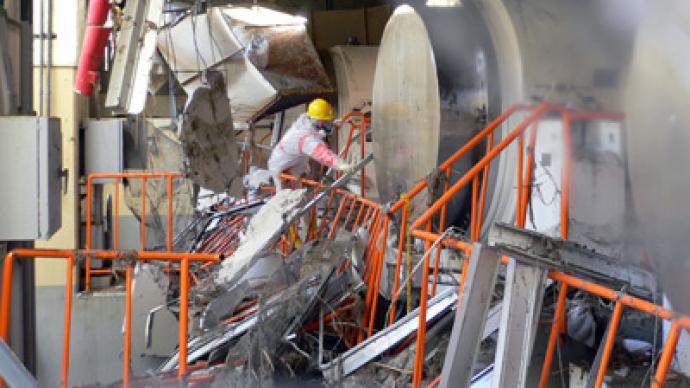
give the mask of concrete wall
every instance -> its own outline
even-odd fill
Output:
[[[77,295],[73,298],[69,385],[104,383],[114,382],[122,377],[122,369],[119,354],[122,348],[122,338],[121,333],[124,311],[124,295],[119,293],[101,293],[90,295]],[[38,379],[41,387],[59,387],[62,363],[63,329],[65,290],[64,286],[42,286],[37,288],[37,329]]]

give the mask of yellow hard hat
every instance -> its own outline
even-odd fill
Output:
[[[320,98],[315,99],[309,104],[307,114],[310,117],[317,120],[326,120],[330,121],[335,119],[335,115],[334,110],[331,104],[325,100]]]

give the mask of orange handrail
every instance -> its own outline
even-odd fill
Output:
[[[353,119],[359,119],[360,147],[360,158],[363,159],[366,157],[365,143],[366,145],[366,129],[370,122],[370,119],[363,113],[359,111],[351,111],[346,114],[340,119],[340,123],[336,127],[336,150],[339,150],[338,142],[340,126],[346,122],[350,124],[350,129],[347,140],[345,145],[343,154],[347,156],[354,136],[355,126]],[[366,173],[364,167],[360,173],[361,177],[360,196],[365,199],[366,196]]]
[[[441,173],[448,173],[453,164],[481,141],[488,138],[486,155],[437,200],[406,230],[405,222],[409,198],[413,198],[427,186],[427,181],[420,181],[402,198],[391,207],[392,213],[402,209],[403,213],[400,235],[400,242],[407,233],[425,241],[427,253],[432,242],[438,239],[444,226],[444,213],[449,200],[468,184],[472,182],[472,199],[470,240],[479,240],[486,193],[486,178],[490,164],[508,145],[517,140],[519,151],[518,158],[516,223],[523,228],[525,223],[534,159],[533,153],[539,119],[549,111],[561,114],[563,121],[564,156],[561,207],[561,238],[568,239],[568,211],[570,179],[572,168],[570,129],[570,121],[595,119],[620,120],[624,117],[620,113],[598,112],[572,112],[559,105],[541,104],[535,107],[516,105],[511,107],[438,167]],[[623,307],[633,308],[673,322],[672,329],[664,347],[655,378],[654,386],[662,386],[677,342],[680,328],[690,328],[688,317],[674,318],[671,312],[657,305],[560,272],[549,272],[550,279],[560,282],[561,288],[543,367],[540,387],[544,387],[547,381],[556,341],[564,329],[566,293],[568,287],[574,287],[601,297],[616,301],[610,330],[605,340],[605,353],[597,378],[599,382],[603,380],[613,344],[613,339],[622,316]],[[493,131],[514,113],[532,109],[530,114],[497,145],[493,147]],[[425,338],[425,326],[421,323],[417,332],[417,348],[413,373],[413,386],[420,387],[423,369],[423,358]],[[471,244],[446,238],[441,244],[463,250],[468,257],[472,248]],[[424,313],[426,309],[427,283],[423,281],[420,297],[420,322],[424,322]],[[530,125],[534,125],[529,138],[526,170],[523,170],[524,132]],[[431,232],[431,218],[442,211],[438,234]],[[399,243],[394,284],[400,275],[400,259],[403,246]],[[429,255],[425,254],[422,278],[427,280],[429,273]],[[392,296],[393,303],[389,324],[394,322],[395,303],[397,295]],[[468,259],[466,257],[460,288],[464,287]],[[481,194],[478,190],[478,177],[483,171]],[[438,272],[436,260],[434,275],[434,286]],[[435,386],[441,380],[437,377],[430,385]],[[509,258],[503,257],[501,262],[506,263]]]
[[[560,114],[564,121],[564,132],[569,132],[570,121],[596,119],[619,120],[623,117],[618,113],[598,112],[572,112],[559,105],[541,104],[535,107],[516,105],[510,108],[439,167],[441,173],[449,174],[453,164],[483,140],[487,138],[486,155],[450,188],[445,184],[444,194],[407,228],[407,219],[409,215],[409,200],[421,192],[427,185],[426,181],[419,182],[384,214],[375,210],[379,205],[341,190],[336,192],[343,197],[327,237],[332,238],[339,222],[344,216],[346,226],[354,216],[353,230],[359,224],[369,221],[370,241],[367,247],[364,276],[368,285],[362,317],[362,329],[355,331],[355,338],[359,341],[373,334],[373,320],[376,315],[376,304],[382,266],[385,255],[385,240],[391,216],[398,211],[402,211],[394,280],[394,292],[398,290],[404,239],[407,234],[425,241],[426,251],[422,279],[429,279],[429,250],[431,243],[439,238],[445,222],[441,220],[437,232],[432,231],[431,224],[432,218],[440,211],[442,220],[449,200],[467,184],[472,183],[472,216],[469,240],[479,240],[486,201],[486,183],[491,161],[513,142],[519,143],[516,219],[517,225],[524,228],[529,201],[534,159],[534,149],[539,120],[549,112]],[[660,387],[665,379],[681,328],[690,329],[690,317],[676,317],[671,311],[652,303],[558,271],[550,271],[548,276],[561,285],[542,373],[541,387],[545,387],[558,338],[565,330],[566,293],[569,288],[575,288],[615,302],[611,331],[604,340],[605,356],[602,361],[597,378],[602,380],[609,360],[613,342],[624,308],[630,308],[672,321],[672,330],[664,346],[655,377],[654,387]],[[570,135],[564,133],[564,155],[561,209],[561,236],[567,239],[568,201],[569,179],[571,174]],[[514,113],[529,110],[528,116],[499,143],[493,145],[493,131]],[[417,333],[417,346],[413,376],[413,386],[421,386],[425,337],[425,325],[419,325]],[[462,251],[465,255],[459,291],[464,287],[472,248],[471,243],[444,237],[440,244]],[[420,298],[420,322],[424,322],[426,293],[424,281]],[[398,295],[394,294],[388,324],[395,323],[395,305]],[[532,125],[527,141],[526,164],[523,158],[525,140],[524,133]],[[301,179],[302,184],[314,187],[324,187],[320,183]],[[435,260],[434,282],[438,274],[438,259]],[[506,265],[509,258],[504,256],[500,260]],[[435,378],[431,385],[439,384],[440,378]],[[293,177],[287,179],[298,180]]]
[[[214,262],[221,258],[217,255],[198,253],[153,252],[141,251],[126,252],[122,251],[86,250],[18,249],[7,252],[4,258],[2,280],[2,292],[0,296],[0,337],[7,342],[8,338],[13,269],[15,259],[51,258],[67,260],[65,291],[65,307],[61,380],[61,387],[68,387],[70,351],[73,274],[74,265],[76,258],[92,256],[96,258],[107,260],[129,260],[181,262],[180,313],[179,343],[180,361],[178,375],[183,377],[186,373],[186,358],[187,342],[187,326],[188,312],[187,307],[189,291],[189,261]],[[132,292],[133,262],[130,261],[127,266],[125,287],[126,291],[125,326],[123,364],[123,386],[128,386],[130,377],[132,304]]]
[[[92,223],[93,189],[94,180],[113,180],[115,186],[115,190],[113,226],[113,249],[118,251],[119,239],[119,185],[125,179],[140,179],[142,187],[141,200],[140,250],[145,250],[146,238],[146,190],[148,179],[165,179],[167,191],[167,207],[168,211],[167,218],[167,231],[166,247],[168,252],[172,252],[173,246],[173,179],[183,177],[183,173],[177,172],[129,172],[127,173],[96,173],[90,174],[87,178],[86,221],[86,249],[92,249]],[[86,291],[91,291],[91,278],[94,273],[100,273],[92,271],[90,257],[87,257],[85,264],[85,287]]]
[[[422,278],[428,280],[430,272],[430,250],[432,243],[440,238],[445,225],[448,202],[461,190],[471,184],[472,190],[470,241],[480,240],[486,206],[487,184],[491,163],[513,143],[518,143],[516,225],[524,227],[529,202],[534,158],[534,148],[539,120],[547,113],[560,114],[563,120],[564,155],[561,206],[561,237],[567,240],[569,178],[571,174],[570,121],[596,119],[621,120],[621,114],[604,112],[572,112],[559,105],[542,104],[535,106],[514,105],[492,122],[439,167],[439,172],[449,177],[454,164],[474,147],[486,142],[485,156],[452,185],[446,180],[442,195],[408,226],[410,215],[409,201],[428,186],[425,180],[419,182],[388,209],[373,201],[343,189],[336,189],[330,194],[320,225],[312,229],[307,238],[334,238],[339,226],[355,232],[360,226],[369,232],[369,242],[365,248],[364,279],[368,286],[361,315],[358,319],[362,324],[347,335],[358,342],[373,334],[382,272],[385,260],[389,227],[400,222],[398,247],[393,282],[394,293],[398,291],[405,237],[409,235],[425,242],[425,255],[422,270]],[[602,380],[609,362],[615,336],[626,307],[672,321],[671,331],[664,345],[655,375],[654,386],[661,387],[666,378],[681,330],[690,328],[690,317],[680,316],[658,305],[559,271],[550,271],[547,276],[559,284],[560,288],[539,387],[546,387],[557,342],[565,329],[565,315],[568,289],[574,288],[615,302],[610,331],[604,339],[604,353],[597,377],[597,386]],[[87,250],[77,251],[60,251],[40,250],[24,251],[27,256],[68,258],[70,272],[76,258],[82,256],[109,259],[126,259],[134,255],[143,260],[167,260],[181,263],[181,296],[189,290],[189,260],[200,260],[212,263],[219,259],[213,255],[166,252],[138,252],[131,254],[115,251]],[[412,385],[419,388],[422,382],[425,335],[425,318],[428,295],[428,282],[423,280],[420,298],[420,314]],[[0,334],[6,339],[9,313],[8,272],[11,278],[12,259],[23,252],[17,249],[5,263],[7,269],[3,274],[2,307],[0,311]],[[460,280],[459,293],[464,288],[472,243],[445,236],[438,245],[458,250],[464,253],[462,276]],[[187,299],[182,297],[180,307],[180,376],[186,371],[186,328],[186,320],[181,318],[188,313]],[[526,112],[527,116],[498,143],[494,145],[494,131],[516,112]],[[282,179],[299,183],[301,187],[311,187],[313,195],[327,186],[319,182],[283,174]],[[67,381],[69,354],[69,332],[66,330],[63,359],[63,385]],[[437,280],[441,249],[437,248],[433,274],[432,296]],[[395,308],[398,295],[394,294],[387,324],[395,323]],[[128,361],[131,355],[126,354],[123,367],[125,385],[129,382]],[[282,253],[287,256],[295,246],[283,242]],[[131,315],[131,290],[128,290],[126,315]],[[125,343],[131,340],[127,333],[131,328],[125,323]],[[131,263],[127,264],[126,276],[131,280]],[[173,176],[167,176],[169,193]],[[510,259],[504,256],[500,260],[505,264]],[[65,322],[69,323],[69,314],[66,309]],[[125,344],[125,353],[131,352],[131,348]],[[137,176],[142,179],[156,178],[152,176]],[[66,288],[71,295],[71,280]],[[71,296],[67,296],[65,301],[71,305]],[[431,384],[437,384],[441,380],[436,377]],[[395,216],[399,210],[402,216],[400,220]],[[524,133],[531,127],[527,140]],[[126,288],[131,288],[130,282],[126,280]],[[439,221],[437,229],[431,224]],[[528,145],[525,158],[525,141]]]

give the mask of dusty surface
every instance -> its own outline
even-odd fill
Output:
[[[277,232],[282,228],[285,222],[285,217],[289,215],[302,201],[306,192],[306,189],[294,190],[285,189],[281,191],[277,194],[265,205],[261,209],[252,219],[247,229],[246,236],[232,256],[225,259],[219,272],[216,279],[216,283],[223,283],[231,281],[234,277],[245,269],[255,255],[271,244],[271,240],[275,237]]]
[[[373,91],[373,101],[374,153],[376,157],[376,172],[379,194],[382,201],[397,200],[400,194],[410,189],[414,183],[423,178],[436,166],[438,154],[440,117],[440,105],[435,61],[424,22],[410,7],[400,6],[395,12],[389,21],[384,32],[378,55]]]
[[[173,27],[164,29],[159,36],[158,48],[188,94],[202,84],[202,70],[220,71],[225,77],[227,95],[232,105],[232,113],[236,122],[252,122],[269,113],[307,102],[315,96],[334,92],[329,79],[301,19],[279,12],[260,7],[253,9],[238,7],[210,7],[207,15],[188,16]]]
[[[229,101],[226,94],[225,81],[222,75],[216,72],[208,72],[207,77],[208,86],[200,86],[192,93],[184,112],[182,127],[182,132],[180,138],[188,165],[188,176],[199,186],[218,192],[228,191],[236,195],[241,194],[241,162],[236,141]]]

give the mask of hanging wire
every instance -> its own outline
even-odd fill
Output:
[[[202,83],[206,83],[202,76],[202,64],[204,69],[209,67],[208,66],[199,49],[197,37],[197,33],[196,24],[198,15],[198,11],[201,1],[199,0],[195,0],[194,6],[191,13],[191,21],[193,41],[196,57],[197,70],[198,76],[202,79]]]

